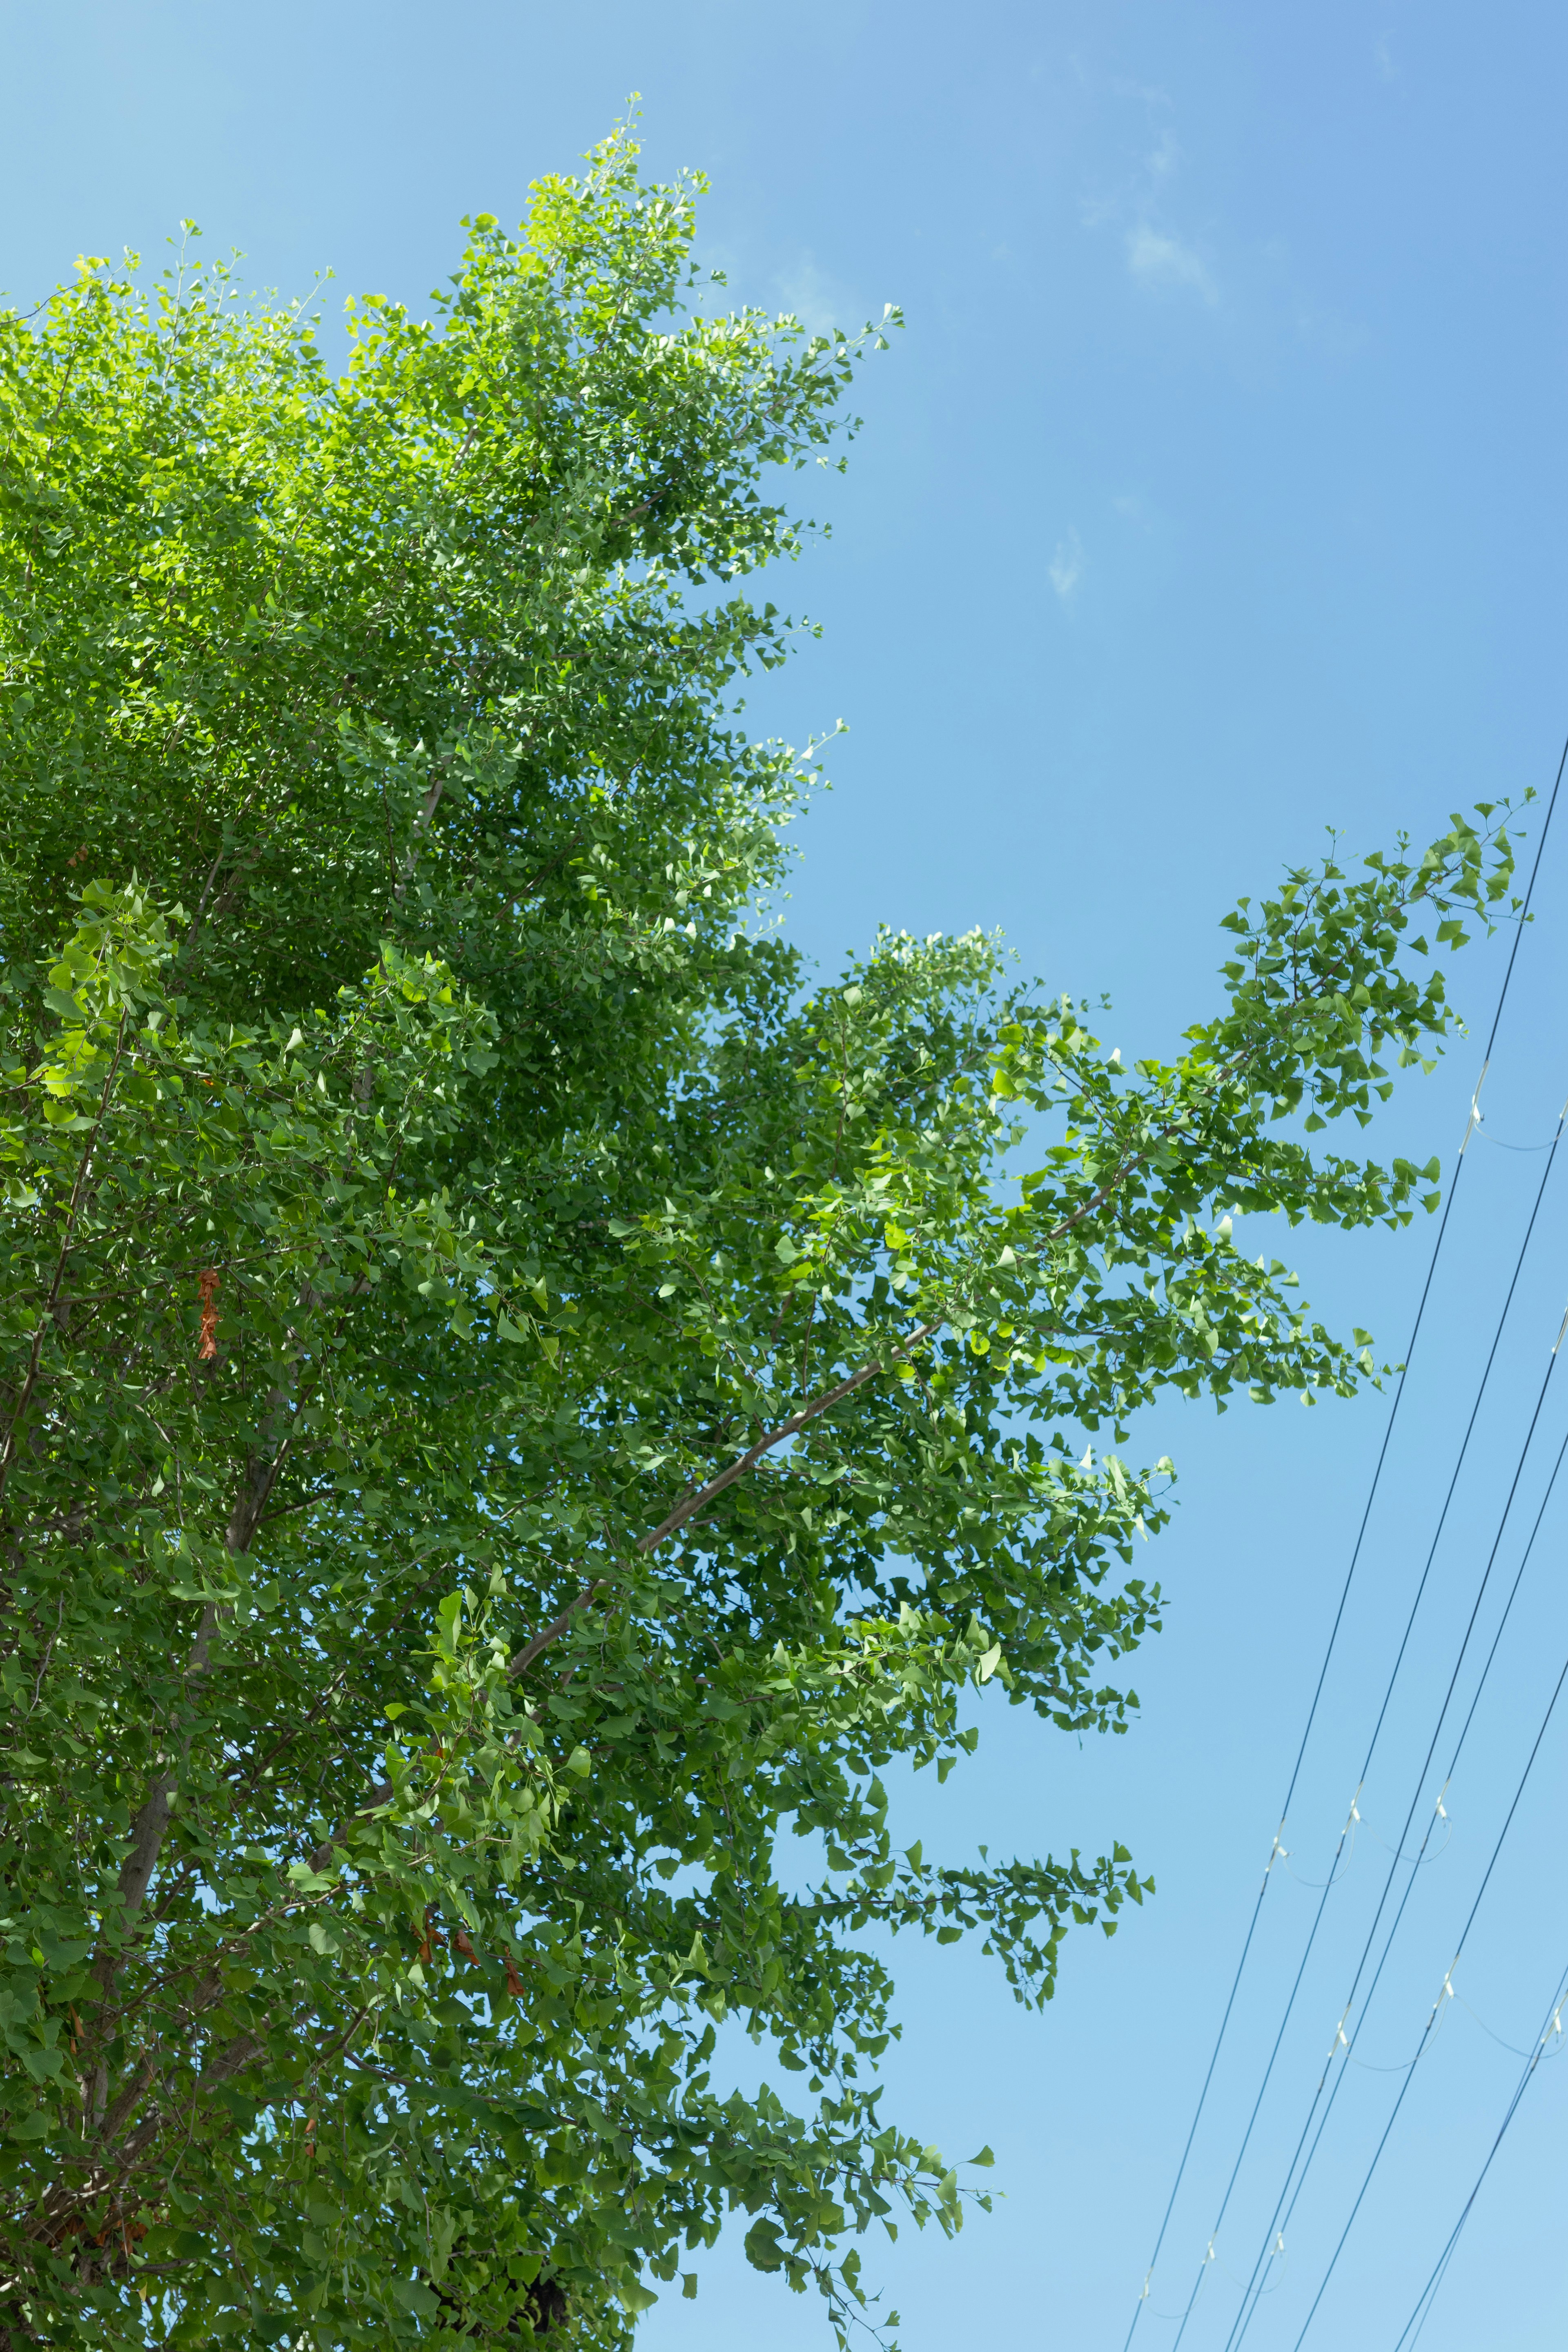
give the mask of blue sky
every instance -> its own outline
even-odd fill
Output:
[[[571,164],[639,89],[650,164],[710,172],[703,247],[742,297],[846,325],[901,302],[910,326],[866,376],[851,475],[813,495],[835,532],[783,588],[826,632],[753,705],[757,726],[800,740],[846,719],[787,914],[795,937],[827,961],[888,920],[919,930],[999,924],[1047,987],[1113,999],[1106,1042],[1152,1051],[1215,1003],[1216,918],[1341,827],[1349,849],[1440,831],[1449,808],[1550,782],[1568,721],[1563,560],[1564,275],[1559,152],[1568,19],[1538,5],[1101,5],[672,0],[547,11],[529,5],[52,3],[0,6],[7,93],[0,283],[28,302],[82,251],[155,254],[187,214],[269,286],[384,291],[417,302],[455,264],[463,212],[521,215],[531,175]],[[977,1954],[910,1948],[889,2105],[956,2156],[990,2141],[1005,2200],[959,2241],[868,2251],[918,2352],[973,2342],[1119,2347],[1125,2333],[1274,1824],[1386,1410],[1164,1412],[1139,1442],[1181,1468],[1179,1521],[1148,1559],[1171,1597],[1170,1628],[1136,1664],[1143,1717],[1128,1738],[1082,1747],[988,1707],[974,1769],[898,1801],[931,1852],[1130,1844],[1160,1892],[1113,1941],[1070,1944],[1053,2010],[1026,2019]],[[1568,1957],[1559,1825],[1568,1721],[1549,1732],[1445,2011],[1308,2342],[1392,2346],[1500,2119],[1527,2044]],[[1568,1284],[1561,1192],[1551,1192],[1372,1773],[1352,1866],[1333,1894],[1256,2140],[1183,2346],[1219,2352],[1335,2021],[1470,1601]],[[1451,1951],[1568,1642],[1556,1603],[1568,1495],[1552,1506],[1447,1804],[1452,1835],[1420,1879],[1250,2345],[1292,2345],[1387,2112]],[[1291,1827],[1289,1871],[1321,1879],[1339,1832],[1542,1160],[1476,1144]],[[1568,2070],[1545,2063],[1495,2167],[1422,2343],[1522,2352],[1563,2339],[1559,2185]],[[1204,2254],[1225,2176],[1316,1895],[1280,1875],[1136,2343],[1161,2352]],[[1486,1088],[1499,1138],[1539,1142],[1568,1089],[1565,811]],[[662,2301],[645,2331],[651,2352],[821,2343],[820,2319],[724,2246],[703,2268],[698,2302]],[[1432,1235],[1284,1243],[1318,1306],[1401,1349]],[[1480,1055],[1474,1036],[1383,1121],[1384,1148],[1453,1159]],[[1501,969],[1496,946],[1460,966],[1454,991],[1484,1037]],[[1548,1463],[1568,1424],[1568,1373],[1537,1441]],[[1518,1507],[1533,1512],[1544,1475],[1532,1454]]]

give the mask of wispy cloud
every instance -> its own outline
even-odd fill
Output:
[[[1080,79],[1096,88],[1102,86],[1115,97],[1131,100],[1142,106],[1151,117],[1161,111],[1169,110],[1173,103],[1171,94],[1163,86],[1139,83],[1123,77],[1111,77],[1100,85],[1096,78],[1085,74],[1080,68]]]
[[[1047,568],[1047,575],[1057,595],[1064,604],[1069,602],[1076,589],[1083,569],[1083,550],[1077,528],[1071,526],[1058,542],[1053,558]]]
[[[1220,292],[1209,270],[1197,252],[1173,234],[1156,228],[1146,221],[1141,221],[1128,232],[1126,241],[1127,266],[1134,278],[1147,286],[1194,291],[1210,307],[1218,303]]]
[[[1215,273],[1201,251],[1173,226],[1173,212],[1186,158],[1170,121],[1171,100],[1165,90],[1126,82],[1111,82],[1113,94],[1137,106],[1146,119],[1139,152],[1120,185],[1102,186],[1080,199],[1080,215],[1087,229],[1119,228],[1126,267],[1133,282],[1151,291],[1193,295],[1210,309],[1218,307],[1222,294]]]
[[[847,329],[866,313],[843,283],[820,268],[810,253],[805,253],[791,269],[781,273],[774,280],[784,309],[795,315],[812,333],[829,334],[836,329]]]

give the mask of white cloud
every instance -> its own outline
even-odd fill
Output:
[[[1173,103],[1165,89],[1114,79],[1106,86],[1116,97],[1138,106],[1144,117],[1144,132],[1121,182],[1100,186],[1079,198],[1079,212],[1084,226],[1092,232],[1109,226],[1120,230],[1126,266],[1132,279],[1152,291],[1194,294],[1211,310],[1221,303],[1220,285],[1202,251],[1171,226],[1171,212],[1187,160],[1171,118]]]
[[[837,329],[849,331],[868,313],[841,282],[821,269],[808,252],[790,269],[780,274],[774,280],[784,309],[795,315],[813,334],[830,334]]]
[[[1093,230],[1115,220],[1124,213],[1124,199],[1121,194],[1114,193],[1107,194],[1085,194],[1079,198],[1079,216],[1085,228]]]
[[[1070,599],[1080,577],[1083,564],[1083,550],[1077,528],[1069,526],[1068,531],[1058,541],[1052,560],[1047,568],[1047,575],[1058,597],[1065,603]]]
[[[1127,233],[1127,264],[1133,278],[1147,285],[1193,290],[1210,307],[1218,303],[1218,290],[1209,271],[1198,254],[1173,235],[1157,230],[1146,222],[1141,222]]]

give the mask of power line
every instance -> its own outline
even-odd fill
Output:
[[[1463,1146],[1448,1190],[1354,1545],[1274,1837],[1191,2123],[1122,2352],[1129,2352],[1165,2236],[1211,2084],[1276,1859],[1282,1853],[1281,1838],[1337,1639],[1378,1488],[1464,1163]]]
[[[1553,812],[1568,760],[1568,740],[1564,746],[1536,845],[1535,854],[1510,951],[1483,1060],[1483,1077],[1494,1046],[1524,927],[1529,919],[1531,904]]]
[[[1247,2299],[1253,2297],[1253,2307],[1256,2307],[1256,2298],[1253,2293],[1273,2242],[1287,2225],[1317,2148],[1327,2116],[1326,2110],[1300,2179],[1296,2180],[1293,2193],[1291,2186],[1337,2052],[1342,2045],[1348,2053],[1355,2032],[1347,2039],[1342,2029],[1353,2005],[1363,1970],[1376,1938],[1378,1929],[1500,1546],[1558,1355],[1554,1346],[1547,1366],[1523,1444],[1520,1453],[1508,1495],[1427,1750],[1419,1772],[1403,1829],[1397,1837],[1380,1898],[1370,1927],[1334,2039],[1284,2180],[1261,2250],[1253,2266],[1241,2307],[1227,2340],[1226,2352],[1239,2343],[1249,2322]],[[1568,1104],[1565,1104],[1563,1114],[1560,1114],[1557,1135],[1553,1139],[1552,1150],[1547,1160],[1513,1271],[1486,1365],[1450,1479],[1441,1514],[1430,1545],[1422,1575],[1405,1625],[1401,1645],[1386,1686],[1371,1742],[1366,1751],[1357,1786],[1357,1795],[1364,1782],[1374,1748],[1390,1703],[1394,1686],[1406,1649],[1432,1567],[1555,1157],[1556,1146],[1563,1133],[1563,1117],[1568,1116]],[[1248,2138],[1284,2033],[1314,1937],[1322,1916],[1328,1888],[1321,1897],[1308,1942],[1247,2127]],[[1368,2006],[1388,1952],[1386,1945],[1367,1996]],[[1351,1816],[1341,1833],[1340,1848],[1336,1849],[1336,1863],[1350,1825],[1357,1811],[1352,1799]],[[1415,1884],[1414,1871],[1394,1921],[1394,1927],[1390,1931],[1390,1942],[1403,1911],[1405,1901],[1408,1901],[1409,1887]],[[1226,2191],[1226,2202],[1239,2168],[1239,2154]],[[1482,1684],[1496,1654],[1496,1639],[1483,1672]],[[1330,2108],[1337,2095],[1338,2083],[1342,2080],[1342,2068],[1330,2095]],[[1478,1686],[1464,1729],[1467,1732],[1481,1685]],[[1524,1558],[1527,1559],[1534,1541],[1534,1529],[1527,1544]],[[1430,1825],[1421,1849],[1424,1857],[1426,1841],[1430,1837]],[[1517,1575],[1513,1590],[1517,1591],[1519,1580]],[[1290,2198],[1289,2208],[1286,2208],[1286,2199]],[[1458,1760],[1458,1748],[1455,1752],[1455,1762]],[[1538,1513],[1536,1528],[1541,1524]],[[1460,1747],[1465,1735],[1461,1732]],[[1452,1764],[1448,1777],[1451,1778]],[[1359,2032],[1359,2024],[1354,2032]]]
[[[1458,1459],[1407,1621],[1405,1628],[1357,1781],[1356,1795],[1353,1798],[1317,1906],[1310,1933],[1208,2242],[1212,2245],[1225,2217],[1294,2005],[1323,1915],[1328,1894],[1334,1883],[1346,1841],[1358,1816],[1356,1801],[1364,1783],[1375,1747],[1384,1723],[1391,1696],[1405,1651],[1433,1563],[1438,1541],[1440,1538],[1494,1361],[1552,1168],[1552,1158],[1548,1159],[1517,1258]],[[1185,2326],[1186,2316],[1190,2315],[1197,2293],[1197,2284],[1201,2284],[1204,2266],[1200,2266],[1199,2274],[1175,2341],[1178,2347]],[[1390,1880],[1401,1856],[1405,1835],[1399,1839],[1390,1868]],[[1563,1125],[1562,1118],[1559,1119],[1557,1136],[1552,1139],[1552,1153],[1554,1158],[1556,1143],[1560,1139]],[[1276,2228],[1279,2219],[1278,2206],[1274,2223],[1270,2225],[1270,2239],[1278,2233]],[[1248,2283],[1248,2294],[1257,2279],[1258,2264]],[[1280,2192],[1282,2199],[1289,2186],[1289,2175],[1287,2176],[1286,2189]],[[1303,2138],[1306,2131],[1310,2129],[1311,2116],[1304,2128]],[[1414,1816],[1414,1801],[1405,1829],[1408,1830],[1409,1819]],[[1440,1733],[1442,1717],[1439,1718],[1437,1730]],[[1416,1791],[1416,1801],[1419,1796],[1419,1783]],[[1421,1853],[1425,1853],[1425,1840]],[[1375,1936],[1375,1919],[1373,1932]],[[1300,2155],[1300,2142],[1297,2152]],[[1294,2170],[1294,2158],[1291,2169]],[[1268,2241],[1264,2251],[1267,2252]],[[1379,1906],[1380,1916],[1382,1906]]]
[[[1527,2056],[1525,2066],[1472,2188],[1394,2349],[1402,2352],[1407,2342],[1413,2344],[1424,2326],[1459,2239],[1494,2158],[1551,2040],[1562,2033],[1562,2011],[1568,2002],[1568,1971],[1565,1968],[1546,2013],[1542,2031],[1533,2050]]]
[[[1323,2129],[1343,2078],[1345,2070],[1342,2068],[1335,2079],[1322,2119],[1319,2124],[1317,2133],[1313,2139],[1299,2178],[1296,2175],[1296,2169],[1317,2113],[1318,2105],[1333,2066],[1333,2062],[1339,2049],[1343,2047],[1348,2053],[1360,2029],[1360,2022],[1350,2037],[1345,2036],[1344,2027],[1354,2001],[1361,1979],[1376,1937],[1377,1929],[1392,1886],[1397,1864],[1398,1851],[1403,1848],[1410,1829],[1436,1745],[1450,1704],[1475,1626],[1480,1607],[1507,1525],[1526,1461],[1544,1402],[1548,1388],[1557,1361],[1558,1349],[1554,1343],[1547,1366],[1525,1436],[1515,1466],[1513,1475],[1489,1552],[1487,1562],[1466,1629],[1439,1713],[1415,1785],[1411,1802],[1398,1842],[1394,1861],[1391,1864],[1372,1924],[1363,1945],[1347,2000],[1342,2010],[1327,2061],[1315,2090],[1310,2108],[1294,2152],[1270,2221],[1263,2247],[1255,2262],[1241,2311],[1237,2315],[1226,2341],[1225,2352],[1233,2352],[1244,2338],[1253,2313],[1257,2307],[1257,2298],[1253,2292],[1272,2242],[1282,2231],[1295,2207],[1321,2141]],[[1383,1954],[1379,1960],[1367,1998],[1368,2007],[1392,1944],[1392,1940],[1409,1895],[1410,1887],[1415,1883],[1414,1873],[1402,1900]],[[1461,1738],[1461,1744],[1474,1713],[1475,1705],[1480,1694],[1478,1687]],[[1538,1528],[1544,1512],[1545,1497],[1538,1513],[1534,1528]],[[1525,1552],[1526,1559],[1533,1545],[1535,1529],[1532,1529]],[[1563,1453],[1568,1453],[1568,1441],[1565,1441],[1564,1447],[1559,1455],[1557,1467],[1561,1465]],[[1548,1486],[1547,1494],[1549,1497],[1556,1475],[1556,1468],[1554,1467],[1552,1480]],[[1488,1667],[1489,1672],[1490,1660],[1496,1654],[1496,1640],[1489,1655]],[[1516,1575],[1514,1591],[1518,1589],[1519,1576]],[[1568,1316],[1564,1317],[1564,1328],[1568,1329]],[[1290,2204],[1286,2209],[1286,2200],[1289,2195]],[[1247,2301],[1249,2295],[1252,2299],[1249,2306]],[[1563,1335],[1559,1332],[1559,1344]],[[1295,2183],[1293,2190],[1291,2185],[1293,2179]],[[1523,1561],[1519,1574],[1522,1573]],[[1437,1801],[1441,1804],[1441,1795]],[[1363,2021],[1365,2013],[1363,2008]],[[1456,1748],[1456,1759],[1458,1752]]]
[[[1484,1084],[1508,996],[1524,927],[1527,922],[1547,836],[1568,761],[1568,740],[1565,740],[1538,839],[1524,898],[1520,911],[1478,1081],[1472,1098],[1470,1118],[1447,1193],[1437,1231],[1404,1358],[1349,1564],[1294,1762],[1277,1828],[1248,1923],[1244,1941],[1179,2162],[1124,2344],[1123,2352],[1129,2352],[1148,2294],[1154,2268],[1158,2261],[1215,2073],[1251,1946],[1275,1861],[1281,1852],[1281,1840],[1307,1747],[1337,1641],[1381,1479],[1420,1330],[1464,1165],[1465,1149],[1479,1118],[1479,1097]],[[1183,2329],[1193,2305],[1190,2300],[1181,2326]],[[1547,1165],[1549,1171],[1555,1153],[1555,1139]],[[1331,1868],[1328,1885],[1332,1885],[1334,1874]],[[1250,2120],[1247,2130],[1249,2137],[1252,2125]],[[1316,1934],[1316,1918],[1311,1933]],[[1269,2069],[1274,2062],[1271,2053]]]
[[[1445,2000],[1452,1996],[1451,1981],[1531,1771],[1568,1675],[1568,1662],[1565,1658],[1488,1864],[1422,2036],[1349,2215],[1292,2350],[1299,2352],[1319,2307],[1388,2139],[1418,2063],[1428,2045]]]
[[[1311,1926],[1233,2166],[1207,2242],[1212,2246],[1223,2223],[1294,2007],[1324,1913],[1329,1894],[1336,1884],[1340,1861],[1358,1814],[1357,1801],[1366,1780],[1431,1571],[1491,1373],[1552,1170],[1568,1108],[1565,1104],[1545,1163],[1452,1474],[1399,1645],[1358,1777],[1355,1790],[1312,1920]],[[1207,2261],[1206,2254],[1172,2349],[1179,2347]],[[1394,1849],[1389,1874],[1389,1884],[1399,1860],[1405,1838],[1402,1834]],[[1247,2290],[1249,2294],[1258,2273],[1256,2265]],[[1271,2224],[1270,2238],[1276,2233]]]
[[[1563,1437],[1505,1605],[1442,1783],[1444,1793],[1452,1781],[1552,1496],[1568,1452],[1568,1438]],[[1362,2018],[1346,2043],[1347,2063],[1353,2052],[1353,2044],[1364,2024],[1409,1899],[1436,1822],[1443,1811],[1440,1794],[1384,1947],[1363,2007]],[[1285,2215],[1283,2226],[1288,2226],[1345,2074],[1342,2067]],[[1564,1317],[1564,1329],[1568,1329],[1568,1316]]]

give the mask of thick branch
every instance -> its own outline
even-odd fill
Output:
[[[122,1923],[132,1919],[143,1905],[166,1832],[178,1779],[177,1768],[158,1774],[132,1823],[131,1850],[122,1866],[119,1880]],[[226,1546],[232,1556],[244,1553],[248,1547],[280,1465],[281,1453],[265,1465],[252,1459],[226,1529]],[[185,1678],[205,1674],[209,1670],[211,1644],[219,1619],[219,1604],[210,1601],[205,1606],[186,1664]],[[106,1954],[100,1961],[100,1976],[106,1990],[113,1970]],[[187,1731],[182,1750],[182,1762],[188,1752],[191,1734]]]

